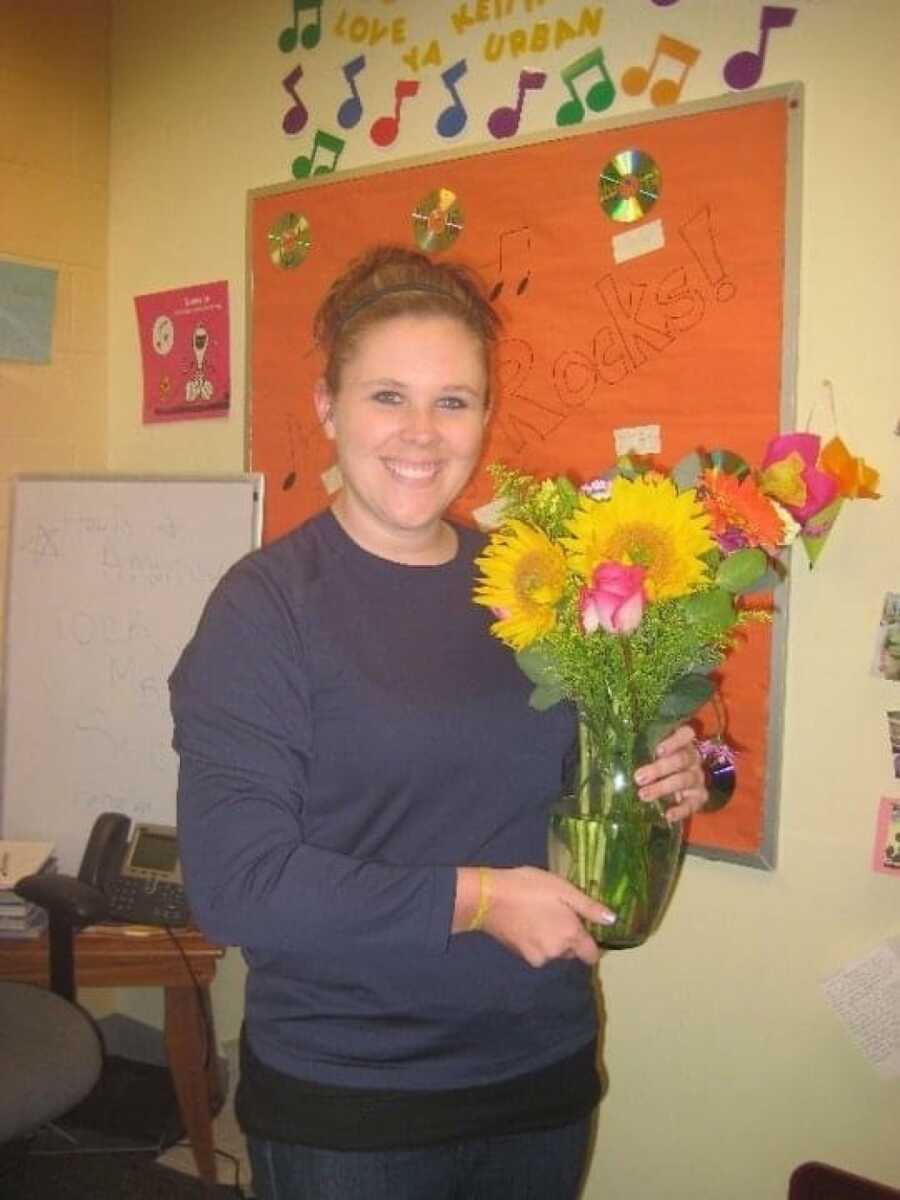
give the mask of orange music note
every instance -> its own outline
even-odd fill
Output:
[[[290,136],[300,133],[306,125],[308,118],[308,111],[297,93],[296,86],[303,74],[302,68],[299,64],[282,80],[282,85],[295,102],[293,106],[286,112],[282,122],[283,131]]]
[[[289,53],[296,49],[298,38],[305,49],[312,50],[318,45],[321,34],[321,14],[322,0],[293,0],[293,23],[281,32],[278,39],[278,45],[280,50],[285,53]],[[299,32],[299,16],[301,12],[307,12],[315,9],[316,17]]]
[[[301,179],[334,171],[345,145],[344,140],[319,129],[314,136],[312,155],[308,156],[299,156],[292,162],[292,173],[295,178]],[[333,156],[331,161],[319,165],[315,165],[320,148]]]
[[[385,147],[393,143],[398,136],[400,121],[400,109],[404,99],[415,96],[419,90],[420,84],[418,80],[399,80],[395,83],[394,94],[394,112],[392,116],[382,116],[373,123],[370,129],[370,138],[378,146]]]
[[[602,47],[597,47],[564,68],[560,71],[561,78],[571,96],[557,111],[556,122],[559,127],[580,123],[585,117],[585,103],[592,112],[602,112],[611,105],[615,97],[615,88],[606,68]],[[587,91],[584,102],[579,97],[574,86],[574,81],[592,69],[599,70],[601,77]]]
[[[680,66],[680,77],[663,76],[655,82],[650,91],[651,104],[658,107],[671,105],[678,100],[688,73],[699,57],[700,49],[666,35],[660,35],[649,67],[633,66],[622,75],[621,86],[628,95],[638,95],[644,91],[657,68],[660,59],[671,59]]]

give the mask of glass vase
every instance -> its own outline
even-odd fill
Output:
[[[582,716],[579,721],[579,753],[572,783],[551,811],[549,835],[549,868],[612,910],[617,918],[613,926],[591,923],[588,927],[598,944],[608,949],[640,946],[658,926],[670,896],[681,859],[682,823],[669,824],[661,804],[641,801],[633,778],[636,767],[651,757],[643,739],[626,726],[607,723],[600,728]]]

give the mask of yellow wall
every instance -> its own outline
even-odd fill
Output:
[[[899,883],[868,870],[877,797],[900,789],[890,772],[884,712],[899,700],[896,686],[868,676],[868,664],[883,593],[900,590],[898,551],[898,356],[896,280],[900,234],[893,198],[900,192],[896,131],[900,110],[900,3],[879,0],[853,6],[820,0],[796,0],[796,27],[773,34],[763,85],[799,80],[806,86],[797,410],[802,425],[826,375],[835,382],[842,432],[854,450],[882,467],[885,500],[847,507],[814,574],[796,570],[791,599],[778,869],[771,873],[690,858],[663,930],[642,950],[607,956],[600,971],[609,1019],[605,1053],[611,1084],[601,1115],[587,1199],[781,1200],[792,1165],[816,1156],[900,1186],[899,1081],[880,1081],[822,999],[821,978],[898,931]],[[243,467],[244,220],[247,189],[287,181],[292,156],[304,152],[315,123],[294,143],[281,134],[281,77],[298,58],[280,55],[275,41],[291,6],[283,0],[117,0],[113,18],[109,350],[109,467],[120,471],[231,471]],[[229,280],[232,302],[234,410],[230,419],[145,428],[140,421],[140,371],[132,301],[135,294],[220,278]],[[467,53],[472,67],[467,94],[482,118],[462,137],[463,146],[485,141],[484,114],[508,99],[520,65],[558,69],[574,57],[573,45],[474,68],[486,33],[581,11],[571,0],[520,0],[512,16],[456,34],[448,17],[462,5],[399,0],[325,0],[332,24],[315,55],[305,55],[307,105],[333,114],[342,96],[339,66],[361,50],[332,31],[339,12],[404,17],[415,42],[440,29],[446,64]],[[607,0],[602,38],[616,70],[644,61],[661,30],[692,43],[703,51],[683,93],[691,101],[722,94],[721,65],[732,52],[756,44],[758,0],[683,0],[665,10],[644,0]],[[430,70],[423,105],[410,109],[403,135],[390,151],[376,151],[363,135],[350,139],[343,166],[353,167],[440,150],[432,131],[440,88]],[[215,993],[220,1035],[233,1036],[241,1016],[240,965],[232,954]],[[402,67],[397,50],[370,50],[369,95],[387,96]],[[526,109],[523,132],[552,132],[560,95],[549,91]],[[54,49],[35,28],[18,56]],[[619,96],[610,117],[638,110],[647,100]],[[15,251],[46,262],[33,244]]]
[[[44,366],[0,360],[0,478],[27,471],[89,471],[103,468],[106,461],[107,336],[107,258],[109,175],[109,5],[91,0],[68,0],[63,6],[50,0],[0,0],[0,258],[59,270],[51,363]],[[8,488],[0,489],[3,534],[0,561],[5,563],[5,535]]]

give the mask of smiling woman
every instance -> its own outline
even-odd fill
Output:
[[[576,1196],[598,1093],[595,1008],[589,972],[600,954],[584,923],[613,920],[605,906],[547,870],[546,822],[576,730],[571,709],[538,712],[528,705],[529,681],[489,632],[490,614],[473,602],[474,564],[486,538],[444,516],[476,465],[487,419],[491,357],[498,321],[477,280],[458,266],[389,246],[368,253],[333,284],[316,316],[315,330],[327,367],[313,394],[316,412],[334,446],[344,482],[331,508],[237,564],[216,589],[171,679],[179,778],[179,830],[185,879],[195,917],[210,938],[243,947],[249,968],[237,1115],[248,1138],[258,1197],[361,1200],[470,1195],[483,1197]],[[651,769],[658,789],[704,797],[696,754],[680,732]]]

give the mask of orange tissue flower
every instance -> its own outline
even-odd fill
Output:
[[[879,472],[865,463],[864,459],[851,456],[846,446],[840,437],[834,436],[821,450],[819,467],[836,481],[838,488],[838,495],[844,498],[880,498],[877,490],[879,483]]]

